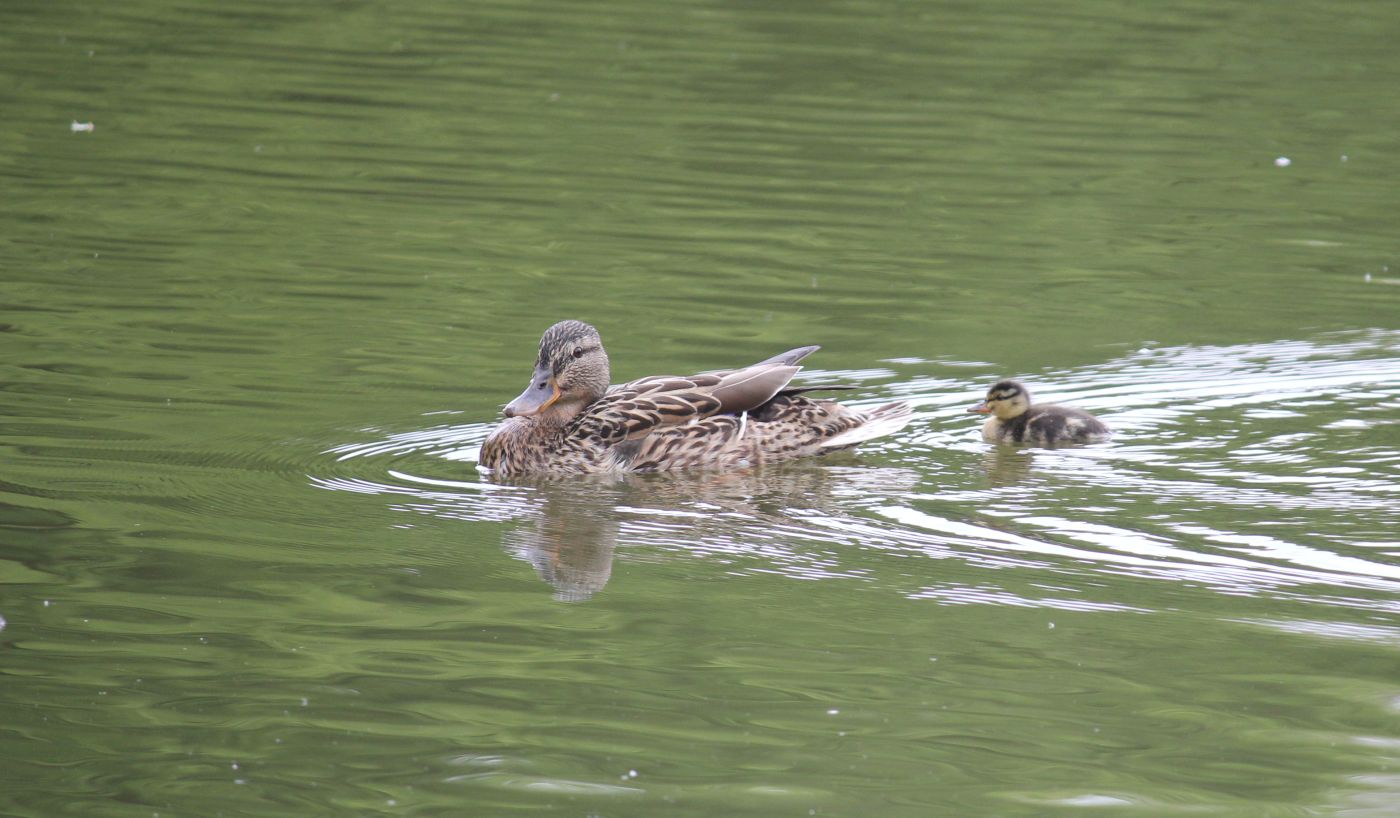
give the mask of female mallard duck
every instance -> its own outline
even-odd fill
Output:
[[[1032,405],[1029,391],[1016,380],[1001,380],[991,387],[982,403],[967,409],[970,413],[993,414],[982,426],[983,438],[989,442],[1010,442],[1044,446],[1050,446],[1061,443],[1086,443],[1106,440],[1110,433],[1109,427],[1083,410],[1049,404]]]
[[[687,377],[651,376],[609,388],[609,361],[596,328],[572,319],[556,324],[544,333],[530,386],[503,409],[507,418],[482,444],[479,465],[503,476],[658,471],[698,467],[725,468],[776,462],[836,450],[896,431],[908,423],[912,409],[905,403],[894,403],[869,410],[852,410],[833,401],[804,398],[800,393],[828,387],[788,387],[788,383],[801,368],[796,363],[819,348],[814,345],[795,349],[742,369],[710,372]]]

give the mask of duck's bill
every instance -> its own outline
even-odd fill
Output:
[[[990,414],[992,410],[986,401],[982,402],[964,410],[968,413]]]
[[[546,409],[559,399],[561,393],[551,371],[545,367],[538,367],[528,387],[516,398],[504,407],[503,413],[508,417],[528,416],[536,414]]]

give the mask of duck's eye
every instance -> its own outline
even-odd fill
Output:
[[[572,352],[573,358],[578,359],[584,356],[584,351],[582,347],[575,347]]]

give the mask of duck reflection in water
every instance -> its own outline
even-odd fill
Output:
[[[537,486],[538,515],[533,524],[508,531],[503,538],[502,545],[506,551],[532,564],[541,579],[554,586],[556,600],[571,602],[587,600],[604,587],[610,579],[614,552],[622,521],[608,498],[611,488],[604,479],[569,483],[542,483]]]
[[[688,472],[645,475],[596,476],[568,481],[542,481],[531,486],[536,519],[504,535],[502,545],[507,551],[530,563],[560,601],[575,602],[589,599],[604,588],[612,576],[612,562],[619,540],[629,546],[674,549],[678,542],[710,552],[751,553],[755,539],[767,541],[764,529],[791,528],[813,514],[834,517],[849,516],[848,508],[864,501],[884,501],[890,496],[911,490],[920,479],[912,470],[795,463],[776,467],[718,472]]]

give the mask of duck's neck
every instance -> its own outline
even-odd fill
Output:
[[[497,426],[482,444],[479,464],[504,475],[522,474],[543,469],[551,453],[565,435],[566,426],[556,417],[542,413],[534,416],[509,418]]]
[[[561,406],[557,404],[536,415],[510,418],[497,426],[483,443],[479,464],[505,474],[517,474],[545,468],[550,454],[567,435],[568,425],[585,407],[574,402]]]
[[[559,432],[577,417],[584,407],[585,403],[575,402],[565,403],[557,402],[543,411],[533,416],[529,419],[535,423],[537,432],[550,434]]]

